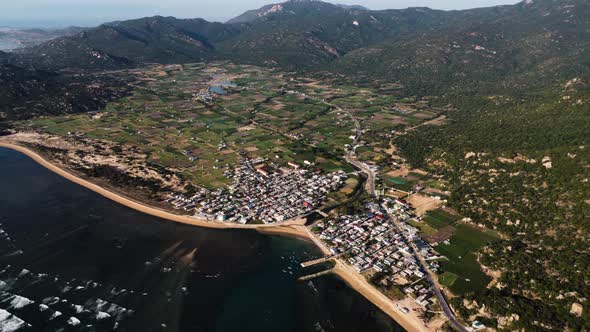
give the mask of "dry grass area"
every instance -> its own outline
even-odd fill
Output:
[[[413,205],[412,206],[416,209],[416,215],[420,217],[424,216],[426,212],[437,209],[444,204],[441,200],[433,198],[427,195],[420,193],[410,195],[406,200]]]
[[[432,243],[440,243],[451,238],[455,231],[455,228],[452,226],[446,226],[437,231],[436,233],[429,236],[425,236],[424,238],[427,242]]]
[[[449,191],[445,191],[435,188],[429,187],[422,191],[425,193],[433,194],[438,195],[446,196],[450,195],[450,193]]]
[[[387,196],[388,196],[396,198],[402,198],[406,197],[408,193],[407,193],[403,191],[392,189],[391,189],[384,194]]]
[[[357,186],[358,182],[358,180],[354,178],[350,178],[346,180],[345,185],[341,190],[342,193],[349,195],[353,193],[356,186]]]
[[[187,184],[171,170],[171,175],[162,174],[159,170],[147,165],[147,155],[136,148],[102,140],[85,138],[71,135],[67,136],[59,136],[29,132],[22,132],[16,134],[2,137],[2,141],[21,146],[34,146],[41,150],[51,151],[52,158],[69,168],[91,170],[96,167],[103,166],[111,167],[134,178],[157,181],[164,187],[170,188],[179,192],[183,192]]]
[[[428,125],[432,125],[439,126],[444,124],[448,121],[447,120],[446,116],[441,116],[437,118],[432,120],[427,123]]]

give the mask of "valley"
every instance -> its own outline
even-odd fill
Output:
[[[326,256],[328,270],[349,282],[408,330],[560,330],[583,331],[590,327],[590,241],[590,62],[590,5],[584,0],[538,0],[503,6],[456,11],[416,8],[377,11],[358,6],[346,7],[313,0],[293,0],[252,10],[225,23],[157,16],[110,23],[9,53],[0,52],[0,142],[31,151],[51,165],[136,207],[171,220],[208,227],[251,229],[308,239],[321,248]]]

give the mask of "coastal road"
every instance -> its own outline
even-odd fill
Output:
[[[445,315],[455,330],[462,332],[470,332],[470,330],[464,327],[456,318],[446,300],[435,275],[428,267],[427,263],[420,253],[416,245],[412,239],[408,239],[403,231],[401,223],[394,216],[388,215],[393,222],[397,230],[402,236],[404,240],[410,247],[414,256],[424,271],[426,271],[426,277],[431,286],[431,288],[437,299]]]

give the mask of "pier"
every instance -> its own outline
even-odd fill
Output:
[[[324,275],[330,274],[335,269],[331,268],[327,270],[326,270],[316,273],[300,277],[300,278],[297,279],[300,281],[306,281],[320,277]]]
[[[307,267],[330,261],[332,259],[334,259],[340,257],[340,253],[339,255],[331,255],[316,259],[300,263],[302,267]]]

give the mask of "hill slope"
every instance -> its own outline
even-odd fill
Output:
[[[328,65],[330,69],[345,73],[364,74],[370,77],[378,76],[401,81],[419,93],[430,93],[443,90],[448,92],[450,88],[463,93],[465,88],[478,87],[487,91],[553,85],[570,78],[576,73],[587,72],[590,65],[590,5],[587,1],[573,0],[555,1],[547,0],[529,3],[459,12],[447,17],[448,21],[425,33],[405,35],[401,38],[357,49]]]
[[[522,2],[516,5],[447,12],[422,8],[376,11],[353,9],[314,0],[292,0],[245,13],[226,24],[209,22],[200,19],[184,20],[159,16],[129,21],[109,23],[70,37],[61,38],[21,51],[12,57],[11,62],[19,66],[58,69],[70,67],[97,69],[126,67],[148,62],[178,63],[220,59],[276,66],[299,70],[330,70],[353,76],[380,77],[399,81],[414,93],[423,94],[446,91],[457,91],[483,85],[487,89],[501,87],[511,89],[531,85],[542,86],[589,69],[590,4],[583,0],[542,0]]]
[[[214,43],[228,36],[235,34],[237,30],[220,23],[211,23],[201,19],[180,20],[170,17],[156,17],[104,24],[94,29],[90,29],[74,36],[61,38],[33,47],[20,51],[14,55],[14,63],[21,65],[32,66],[48,69],[58,69],[70,67],[93,69],[119,68],[147,62],[173,63],[192,62],[205,60],[211,57],[215,50]]]
[[[26,69],[11,65],[0,65],[0,110],[0,121],[19,120],[42,115],[51,115],[95,111],[99,110],[105,106],[107,101],[124,95],[128,89],[122,81],[113,79],[107,76],[93,76],[89,75],[79,76],[66,76],[46,71]]]

